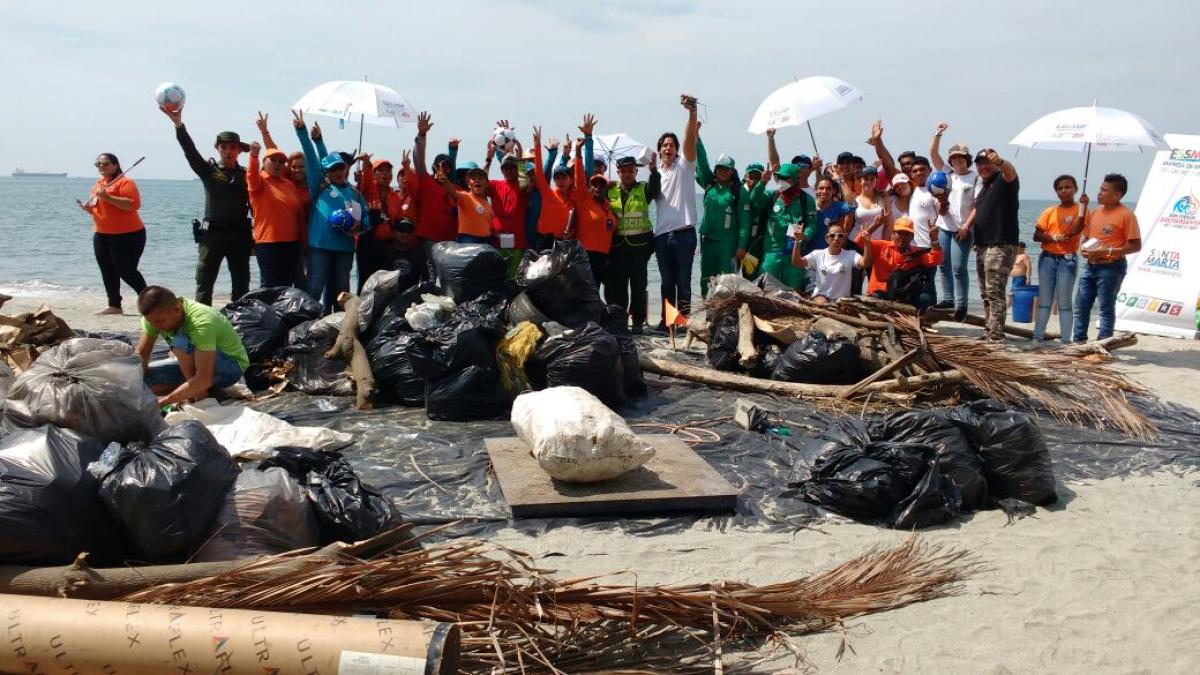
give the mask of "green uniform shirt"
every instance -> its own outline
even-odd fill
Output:
[[[791,256],[788,228],[794,224],[796,232],[802,232],[807,242],[812,243],[812,238],[818,233],[819,225],[817,221],[815,200],[802,189],[786,206],[778,190],[767,190],[764,183],[760,182],[751,193],[752,208],[766,208],[768,213],[764,238],[764,254],[776,253]]]
[[[735,248],[744,249],[748,247],[750,238],[751,212],[752,205],[749,193],[740,182],[728,187],[716,183],[713,171],[709,164],[704,146],[701,140],[697,139],[696,181],[704,191],[703,204],[703,214],[699,227],[699,233],[703,238],[736,244]]]
[[[184,314],[183,322],[178,331],[161,333],[152,327],[144,317],[142,321],[142,330],[152,338],[156,338],[161,334],[169,343],[180,333],[186,335],[196,350],[205,351],[220,351],[237,362],[243,372],[248,368],[249,362],[248,356],[240,338],[227,318],[211,307],[183,298],[179,298]]]

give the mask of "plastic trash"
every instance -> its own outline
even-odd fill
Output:
[[[441,242],[433,246],[431,257],[437,269],[439,285],[459,304],[471,301],[488,292],[502,287],[507,276],[507,261],[498,250],[487,244],[465,244],[453,242]]]
[[[566,330],[560,335],[546,338],[537,348],[524,367],[534,389],[570,386],[579,387],[591,393],[609,406],[617,406],[624,402],[625,398],[620,347],[614,337],[593,321],[580,328]]]
[[[605,304],[600,300],[586,252],[577,240],[555,241],[551,250],[538,252],[531,249],[526,251],[517,273],[517,282],[525,288],[525,293],[539,311],[549,319],[567,326],[580,326],[590,321],[600,322],[605,316]]]
[[[227,304],[220,312],[230,321],[241,340],[251,362],[259,362],[271,358],[287,337],[288,328],[279,315],[271,306],[261,300],[244,298]]]
[[[230,455],[200,422],[189,420],[168,428],[149,443],[111,444],[88,469],[100,482],[100,497],[125,534],[127,543],[140,560],[151,562],[168,561],[185,557],[204,542],[204,536],[238,474],[238,468]]]
[[[949,477],[941,473],[935,461],[930,463],[924,475],[914,488],[911,494],[898,504],[888,518],[887,525],[892,528],[905,530],[918,529],[951,521],[959,517],[962,510],[962,495],[954,481]]]
[[[345,458],[338,452],[319,452],[303,448],[279,448],[257,466],[260,471],[276,467],[282,468],[302,485],[317,520],[321,545],[337,541],[352,542],[368,539],[401,524],[401,518],[393,503],[370,486],[363,483]]]
[[[87,465],[100,457],[103,447],[100,442],[52,425],[45,425],[37,428],[14,431],[0,442],[0,561],[10,564],[56,565],[71,563],[80,552],[89,552],[89,563],[96,565],[116,564],[122,560],[124,550],[120,533],[98,496],[98,482],[87,470]]]
[[[412,356],[412,366],[415,373],[427,378],[435,378],[471,365],[496,369],[495,348],[505,332],[503,319],[505,300],[500,292],[492,291],[458,307],[445,323],[420,333],[421,339]]]
[[[508,413],[511,402],[511,398],[502,385],[498,367],[469,366],[426,382],[425,397],[426,413],[429,419],[436,420],[464,422],[468,421],[501,419]]]
[[[422,406],[425,401],[425,379],[414,372],[412,365],[412,355],[422,340],[421,336],[413,331],[404,331],[394,332],[390,329],[378,333],[366,346],[367,352],[377,387],[381,393],[394,402],[409,406]]]
[[[12,383],[15,378],[15,374],[9,366],[1,360],[0,362],[0,399],[6,398]]]
[[[853,384],[862,379],[861,366],[859,358],[859,347],[852,342],[841,340],[829,340],[825,335],[811,330],[804,337],[788,346],[772,372],[772,380],[818,384]]]
[[[411,287],[392,298],[381,311],[377,313],[369,329],[365,332],[360,332],[360,339],[364,345],[381,332],[386,331],[394,331],[413,329],[405,319],[406,312],[412,307],[421,303],[423,296],[440,297],[441,293],[440,289],[434,284],[430,282],[422,282]],[[453,311],[453,306],[450,311],[445,313],[447,315]]]
[[[317,521],[304,488],[284,468],[273,467],[263,470],[247,470],[239,474],[218,512],[202,545],[193,558],[196,562],[219,561],[276,554],[319,545],[320,537]]]
[[[706,354],[710,366],[715,369],[725,371],[738,371],[742,369],[739,364],[738,341],[738,319],[736,315],[729,314],[721,317],[716,321],[711,331]]]
[[[875,441],[916,443],[930,445],[935,451],[939,471],[953,480],[961,492],[963,507],[969,511],[985,507],[988,502],[988,485],[983,473],[983,461],[977,448],[973,445],[964,431],[943,411],[913,410],[891,414],[868,425],[870,437]]]
[[[244,295],[239,300],[259,300],[270,306],[286,327],[290,328],[321,317],[323,310],[322,304],[314,299],[303,290],[293,287],[272,287],[252,290]]]
[[[388,305],[406,286],[408,279],[400,270],[379,270],[372,274],[363,285],[362,290],[359,294],[358,333],[367,333],[377,317]]]
[[[240,460],[261,460],[270,450],[280,447],[301,447],[331,451],[340,449],[353,443],[354,436],[325,427],[309,427],[295,426],[272,415],[242,406],[222,406],[213,399],[207,399],[187,405],[167,415],[166,420],[172,426],[191,419],[202,423],[231,455]]]
[[[950,417],[961,425],[973,444],[978,448],[991,499],[1015,498],[1035,505],[1043,506],[1057,502],[1056,483],[1051,459],[1047,446],[1039,428],[1028,414],[1012,409],[997,401],[989,399],[958,406],[949,413]]]
[[[594,482],[612,479],[641,466],[655,454],[653,448],[637,437],[621,417],[607,407],[597,398],[580,387],[566,386],[522,394],[513,403],[511,422],[518,435],[528,446],[541,467],[555,479],[572,482]]]
[[[525,321],[510,328],[498,345],[496,351],[497,361],[503,385],[510,395],[515,396],[532,389],[525,372],[525,364],[533,354],[542,338],[542,333],[535,324]]]
[[[290,367],[285,377],[287,383],[298,391],[309,395],[353,396],[355,391],[352,377],[345,362],[325,358],[321,351],[288,355],[286,359]]]
[[[537,308],[526,292],[521,292],[510,302],[507,311],[507,317],[509,325],[514,325],[524,322],[529,322],[539,327],[550,319]]]
[[[406,323],[415,330],[421,331],[430,330],[444,323],[452,315],[456,308],[455,302],[450,297],[422,294],[420,304],[415,304],[405,310],[403,315]]]
[[[46,351],[24,372],[17,377],[8,393],[8,399],[25,405],[31,425],[51,424],[72,429],[103,443],[150,440],[164,428],[156,396],[144,384],[140,358],[134,354],[131,346],[121,342],[91,338],[74,338]]]
[[[621,365],[621,371],[624,393],[627,398],[639,397],[645,394],[648,388],[640,365],[638,347],[628,327],[625,308],[615,305],[608,305],[605,322],[600,325],[616,339],[620,351]]]
[[[345,312],[338,312],[322,318],[304,322],[290,329],[285,346],[282,351],[286,354],[304,353],[318,351],[324,352],[332,346],[338,336]]]

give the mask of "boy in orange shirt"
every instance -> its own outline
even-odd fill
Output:
[[[871,240],[871,234],[884,223],[879,217],[871,227],[860,232],[856,241],[864,251],[863,267],[871,270],[867,293],[872,297],[888,299],[913,305],[921,314],[932,302],[934,297],[929,270],[937,267],[942,261],[942,252],[935,232],[931,239],[931,249],[915,249],[912,244],[915,235],[914,224],[908,217],[900,217],[893,224],[891,241]]]
[[[1080,212],[1080,204],[1074,200],[1078,188],[1075,178],[1069,175],[1062,175],[1054,180],[1054,188],[1061,204],[1046,208],[1038,218],[1033,239],[1043,245],[1038,263],[1039,297],[1038,311],[1033,332],[1032,345],[1035,349],[1042,342],[1052,309],[1053,302],[1057,301],[1061,342],[1070,343],[1073,315],[1071,305],[1077,270],[1077,252],[1081,233],[1084,226],[1084,219]],[[1081,200],[1086,206],[1087,197],[1083,196]]]
[[[1141,247],[1140,231],[1137,219],[1133,212],[1120,202],[1129,187],[1126,178],[1119,174],[1109,174],[1105,176],[1097,197],[1100,207],[1097,211],[1085,214],[1084,236],[1087,240],[1082,252],[1087,261],[1080,276],[1074,304],[1074,341],[1078,343],[1086,342],[1091,310],[1095,302],[1099,300],[1099,340],[1112,336],[1115,322],[1115,301],[1127,269],[1126,255],[1140,251]],[[1080,198],[1086,206],[1086,195]]]

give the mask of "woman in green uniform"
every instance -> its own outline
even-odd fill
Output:
[[[772,275],[790,288],[802,291],[807,281],[805,269],[791,265],[791,247],[812,241],[820,229],[816,215],[815,200],[803,190],[799,180],[801,168],[794,164],[782,164],[773,176],[778,189],[769,190],[765,187],[771,176],[771,170],[765,172],[762,179],[750,194],[752,207],[766,208],[769,214],[765,230],[763,259],[761,267],[763,273]]]
[[[736,272],[740,262],[745,255],[750,235],[750,196],[737,176],[734,159],[722,154],[714,166],[710,167],[702,139],[697,138],[696,182],[704,190],[703,205],[703,214],[699,228],[701,243],[701,290],[703,296],[707,296],[710,277]]]

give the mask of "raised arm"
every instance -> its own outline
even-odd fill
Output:
[[[552,158],[548,159],[544,166],[542,158],[541,128],[535,126],[533,132],[534,161],[535,185],[546,199],[550,193],[550,187],[546,175],[553,162]]]
[[[211,176],[211,167],[199,152],[182,121],[182,110],[170,110],[160,105],[160,110],[171,120],[176,130],[176,138],[190,167],[197,176],[203,180]]]
[[[252,193],[258,192],[262,189],[264,182],[260,170],[260,164],[259,159],[261,148],[259,142],[252,142],[250,145],[249,157],[246,174],[246,179],[248,191]]]
[[[936,171],[943,171],[945,164],[940,153],[940,145],[941,137],[948,128],[947,122],[939,122],[935,128],[931,141],[930,150],[929,149],[931,163]]]
[[[304,121],[302,112],[293,111],[293,124],[305,158],[306,181],[310,196],[314,199],[320,194],[323,176],[323,170],[319,156],[310,139]]]
[[[873,146],[880,161],[882,167],[889,178],[898,173],[894,159],[886,147],[883,141],[883,127],[881,119],[877,119],[873,124],[870,138],[866,142]]]
[[[658,170],[657,159],[656,153],[651,152],[648,163],[649,176],[646,189],[646,196],[647,200],[652,202],[661,195],[661,175]]]
[[[1017,177],[1017,173],[1014,165],[1010,162],[1001,158],[995,150],[988,150],[986,156],[987,160],[993,164],[1000,172],[1001,176],[1005,182],[1012,183]]]
[[[709,163],[705,147],[701,139],[697,136],[695,170],[696,180],[699,186],[703,189],[707,189],[714,183],[714,178],[713,171]]]
[[[684,159],[690,162],[696,162],[696,146],[698,135],[698,124],[697,109],[698,99],[684,93],[681,97],[681,102],[688,112],[688,117],[685,129],[682,152]]]
[[[594,170],[594,144],[593,133],[597,120],[593,114],[587,113],[584,117],[582,123],[578,128],[582,135],[584,140],[583,149],[583,158],[585,175],[589,180]]]
[[[433,126],[430,116],[427,112],[422,111],[418,115],[418,119],[417,123],[418,133],[414,141],[413,155],[414,169],[418,177],[428,175],[428,166],[426,160],[426,148],[427,136],[429,129]]]
[[[269,115],[263,113],[259,110],[256,125],[261,135],[263,141],[262,146],[269,150],[278,148],[277,147],[268,129],[268,119]]]
[[[773,168],[777,168],[781,165],[780,158],[775,141],[775,135],[776,131],[773,127],[766,130],[767,142],[768,165]]]
[[[329,154],[323,137],[323,133],[317,121],[314,122],[311,129],[310,136],[315,145],[315,147],[318,157],[322,159]]]

